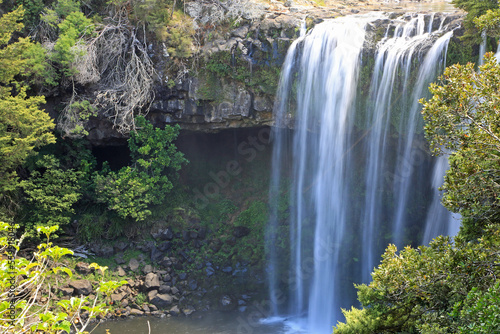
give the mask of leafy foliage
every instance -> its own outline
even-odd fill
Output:
[[[34,154],[34,149],[54,141],[54,136],[49,132],[55,127],[48,114],[38,108],[41,104],[46,100],[40,96],[28,97],[26,88],[23,83],[15,80],[21,78],[29,82],[34,80],[45,71],[44,52],[40,45],[31,42],[29,38],[20,38],[16,41],[11,41],[12,36],[23,28],[23,24],[19,22],[23,18],[24,10],[20,7],[15,10],[2,16],[0,20],[0,158],[2,162],[0,169],[0,192],[13,191],[17,184],[17,175],[15,171],[30,155]],[[13,95],[12,87],[16,88]]]
[[[498,8],[498,4],[497,0],[453,0],[452,2],[456,7],[466,11],[467,15],[465,19],[464,25],[466,29],[466,33],[463,37],[463,39],[478,39],[479,37],[478,31],[474,23],[474,19],[479,17],[484,14],[489,10],[493,10]]]
[[[133,165],[125,167],[117,172],[109,171],[96,177],[96,188],[98,200],[107,204],[109,209],[117,212],[121,218],[131,218],[136,221],[142,221],[152,214],[148,206],[162,203],[173,187],[172,179],[180,169],[187,161],[172,142],[177,138],[179,127],[166,126],[164,130],[154,127],[142,117],[137,117],[136,122],[139,131],[130,134],[129,144]]]
[[[335,334],[356,333],[387,333],[404,332],[437,333],[453,333],[469,325],[471,321],[481,327],[478,317],[479,294],[494,288],[500,270],[497,265],[500,253],[500,235],[497,227],[492,227],[489,233],[475,243],[467,242],[463,237],[457,237],[453,245],[448,237],[439,237],[433,240],[429,246],[421,246],[417,249],[408,247],[398,252],[394,245],[390,245],[382,257],[382,261],[372,274],[372,282],[368,285],[358,285],[358,298],[364,309],[343,310],[346,317],[346,323],[339,323],[334,331]],[[499,306],[493,306],[492,311],[484,311],[486,319]],[[491,301],[498,300],[491,292]]]
[[[53,245],[49,237],[57,230],[59,226],[43,227],[37,229],[46,236],[46,242],[39,244],[31,260],[16,255],[21,243],[20,239],[14,239],[16,227],[0,221],[0,250],[7,256],[0,261],[0,324],[0,329],[4,332],[24,333],[29,332],[55,333],[68,332],[84,333],[90,322],[100,315],[105,315],[108,311],[105,304],[99,300],[98,294],[92,302],[86,297],[72,297],[68,300],[61,300],[55,303],[49,293],[43,302],[41,295],[51,290],[53,281],[55,285],[63,273],[71,278],[72,271],[61,265],[59,261],[65,256],[74,253],[70,250]],[[128,282],[123,281],[119,282],[106,282],[101,279],[99,291],[103,291],[108,296],[110,292]],[[92,265],[103,273],[105,269],[97,265]],[[82,315],[85,311],[87,315],[86,321],[82,321]]]
[[[432,84],[430,90],[433,96],[430,100],[424,101],[423,116],[426,122],[425,129],[427,138],[434,153],[441,154],[451,151],[450,160],[450,168],[445,177],[443,203],[447,208],[462,215],[464,233],[473,238],[481,234],[482,228],[489,223],[497,223],[500,216],[499,188],[500,170],[498,163],[500,152],[500,106],[500,66],[491,54],[485,57],[485,64],[475,71],[473,64],[455,65],[446,69],[442,78],[444,85]]]
[[[30,216],[26,218],[30,223],[25,225],[29,232],[33,232],[33,226],[45,225],[49,226],[56,225],[64,225],[69,223],[71,216],[74,212],[73,205],[80,199],[81,195],[79,180],[83,173],[72,169],[62,169],[58,160],[54,155],[45,155],[36,162],[38,169],[33,171],[29,179],[21,181],[21,186],[26,194],[26,198],[32,205],[30,208]]]

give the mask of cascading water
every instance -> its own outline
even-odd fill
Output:
[[[322,23],[294,43],[287,54],[275,106],[275,123],[272,180],[270,194],[272,211],[267,236],[267,246],[269,253],[269,285],[275,313],[286,313],[297,318],[310,333],[331,333],[332,327],[342,317],[340,309],[352,306],[355,297],[351,282],[367,282],[386,244],[392,241],[400,245],[416,241],[414,222],[425,221],[434,199],[427,195],[435,184],[426,174],[444,172],[426,152],[418,100],[426,94],[428,84],[444,69],[446,49],[453,32],[446,32],[443,18],[437,30],[433,28],[435,16],[420,15],[397,20],[389,25],[374,54],[364,57],[363,52],[367,31],[376,29],[375,22],[385,17],[371,15],[346,17]],[[280,232],[284,225],[278,209],[278,196],[289,195],[290,252],[287,260],[285,251],[277,246]],[[280,303],[281,286],[289,287],[289,306],[286,310]],[[362,63],[371,59],[374,65],[367,73]],[[277,268],[288,262],[288,270],[280,276]],[[450,217],[443,213],[446,218],[436,218],[440,224]],[[294,128],[291,135],[287,127]],[[288,189],[287,178],[291,181]]]

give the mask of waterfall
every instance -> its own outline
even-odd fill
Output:
[[[373,38],[382,21],[390,21],[380,13],[345,17],[323,22],[293,43],[285,59],[274,109],[275,127],[273,134],[273,166],[270,192],[271,214],[266,236],[269,265],[268,272],[271,305],[275,314],[285,314],[295,318],[310,333],[331,333],[333,324],[342,319],[341,309],[352,306],[356,297],[351,284],[366,282],[389,241],[401,245],[420,241],[417,236],[424,234],[422,225],[428,220],[441,223],[452,217],[443,209],[440,218],[430,218],[439,197],[434,180],[442,179],[446,166],[430,156],[422,132],[423,126],[418,99],[427,95],[427,87],[444,68],[448,43],[452,35],[442,17],[419,15],[402,17],[390,22],[372,54],[364,55],[369,35]],[[289,251],[278,246],[279,232],[288,223],[290,230]],[[279,197],[289,196],[289,217],[279,217]],[[281,297],[284,286],[288,288],[286,306]],[[437,30],[432,27],[437,19],[442,19]]]
[[[487,42],[487,37],[486,30],[483,30],[481,33],[481,41],[479,49],[479,56],[478,63],[479,65],[483,65],[484,63],[484,56],[486,52]]]

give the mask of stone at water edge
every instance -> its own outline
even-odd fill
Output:
[[[169,310],[169,314],[174,316],[178,316],[180,313],[179,307],[176,305],[174,306]]]
[[[188,306],[182,310],[183,314],[187,316],[188,316],[195,312],[196,311],[193,306]]]
[[[171,305],[173,301],[173,297],[167,294],[157,294],[151,301],[151,303],[159,308],[164,308],[167,306]]]

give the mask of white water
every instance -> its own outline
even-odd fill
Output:
[[[275,314],[287,313],[310,333],[331,333],[335,323],[343,318],[339,309],[353,304],[352,282],[367,282],[387,242],[395,242],[399,246],[418,240],[409,224],[413,210],[420,210],[421,221],[434,219],[433,225],[448,224],[449,214],[445,211],[437,218],[431,214],[440,197],[425,198],[425,191],[438,192],[429,176],[432,169],[436,179],[444,175],[444,169],[427,154],[422,135],[419,99],[426,95],[427,87],[444,68],[446,49],[453,32],[440,31],[431,31],[434,15],[426,20],[423,14],[404,20],[397,20],[388,28],[384,38],[377,46],[371,83],[367,93],[357,96],[361,56],[366,33],[365,27],[378,18],[373,16],[353,16],[322,23],[294,44],[289,51],[283,68],[275,111],[277,130],[274,135],[273,173],[270,193],[272,212],[268,229],[269,273],[270,292]],[[279,224],[277,198],[283,195],[282,171],[290,165],[292,183],[289,190],[291,210],[289,222],[291,230],[289,270],[281,280],[277,272],[284,259],[279,257],[276,243]],[[280,286],[290,287],[288,309],[279,304]],[[282,129],[288,126],[294,127],[293,138],[287,138],[290,132]],[[363,124],[356,124],[358,119],[364,119]],[[291,151],[286,145],[293,142]],[[357,103],[365,98],[366,104]]]

